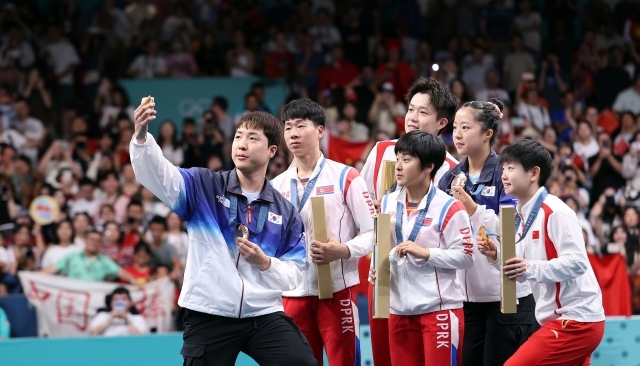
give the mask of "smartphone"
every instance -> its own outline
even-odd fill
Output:
[[[603,141],[602,143],[603,147],[608,149],[610,146],[610,145],[609,141]]]
[[[512,116],[511,121],[512,126],[516,127],[520,127],[524,126],[525,122],[524,118],[520,117],[513,117]]]
[[[640,142],[633,142],[631,145],[631,149],[635,150],[636,151],[640,151]]]
[[[65,150],[69,148],[69,144],[67,140],[59,140],[60,145],[62,149],[66,149]]]
[[[114,306],[115,309],[119,311],[125,311],[125,306],[123,301],[121,300],[116,300]]]

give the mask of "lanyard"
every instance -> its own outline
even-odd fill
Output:
[[[238,200],[237,195],[232,193],[230,196],[230,214],[229,225],[235,228],[238,209]],[[260,210],[257,224],[256,225],[256,230],[254,234],[260,233],[263,229],[267,216],[267,212],[268,204],[264,202],[260,202]],[[250,203],[247,204],[250,205]]]
[[[520,238],[516,243],[518,243],[523,240],[526,236],[538,214],[544,200],[548,195],[546,188],[545,187],[540,194],[533,207],[528,217],[522,234]],[[516,213],[516,234],[520,226],[522,219],[520,215]]]
[[[435,187],[431,186],[428,194],[426,203],[425,207],[421,210],[416,219],[408,240],[414,242],[422,225],[428,209],[435,195],[436,191]],[[401,202],[397,202],[395,229],[396,233],[396,245],[402,243],[404,238],[402,231],[402,225],[404,208]]]
[[[323,158],[321,164],[320,162],[319,170],[315,177],[309,180],[306,186],[301,200],[298,207],[297,191],[297,187],[298,179],[291,179],[291,202],[299,213],[301,211],[309,197],[324,167],[327,158]]]

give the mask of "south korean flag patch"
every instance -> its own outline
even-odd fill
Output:
[[[495,196],[495,186],[487,186],[482,189],[481,194],[482,196],[493,197]]]
[[[276,213],[268,212],[268,221],[273,223],[277,225],[282,225],[282,217],[283,216],[279,215],[274,214]]]

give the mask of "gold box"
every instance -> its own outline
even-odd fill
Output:
[[[516,257],[515,228],[515,206],[500,206],[500,213],[501,239],[501,254],[500,263],[502,264],[501,269],[501,310],[503,314],[510,314],[517,313],[516,280],[508,278],[504,272],[504,265],[505,261]]]
[[[324,243],[328,242],[324,201],[324,197],[311,197],[311,205],[314,240]],[[329,299],[333,297],[332,279],[330,265],[329,263],[325,264],[316,264],[318,288],[318,295],[319,299]]]

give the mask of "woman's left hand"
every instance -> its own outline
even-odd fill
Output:
[[[460,186],[452,186],[451,189],[454,198],[462,202],[465,207],[465,209],[469,215],[473,215],[477,207],[476,203],[475,203],[470,195],[466,191],[465,193],[464,187]]]

